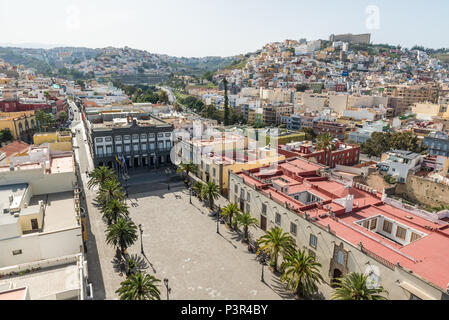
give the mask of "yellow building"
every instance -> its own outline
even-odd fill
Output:
[[[41,145],[45,143],[49,144],[51,150],[64,151],[73,151],[72,141],[72,137],[71,133],[55,132],[50,133],[38,133],[33,136],[33,143],[36,145]]]
[[[244,150],[235,153],[233,159],[213,154],[203,154],[201,158],[201,163],[198,167],[197,176],[205,182],[212,182],[220,186],[222,194],[227,195],[228,193],[229,179],[229,172],[238,172],[242,170],[248,170],[284,160],[286,156],[277,154],[277,150],[266,147],[264,148],[258,148],[257,152],[253,151]]]
[[[259,139],[258,139],[262,145],[259,146],[268,145],[269,145],[274,148],[275,148],[279,145],[283,145],[294,142],[300,142],[305,140],[305,133],[303,132],[285,131],[287,132],[280,132],[276,134],[264,133],[259,133]]]
[[[412,112],[417,115],[417,119],[424,117],[440,117],[445,119],[449,119],[449,114],[448,110],[447,105],[443,105],[431,103],[415,103],[412,107]]]
[[[34,111],[29,111],[25,112],[0,112],[0,130],[9,129],[12,135],[15,140],[21,140],[31,142],[33,133],[37,127],[35,118]]]

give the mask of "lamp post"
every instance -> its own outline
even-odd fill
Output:
[[[169,288],[169,280],[166,278],[164,278],[164,284],[166,288],[167,292],[167,300],[169,300],[169,293],[171,293],[171,288]]]
[[[139,227],[141,239],[141,254],[144,254],[143,245],[143,231],[142,226],[143,225],[139,224]]]
[[[261,282],[265,283],[264,278],[264,273],[265,259],[265,255],[262,255],[260,259],[260,260],[262,267],[261,278]]]
[[[219,209],[217,213],[217,234],[220,234],[219,229],[220,218],[221,206],[219,206]]]

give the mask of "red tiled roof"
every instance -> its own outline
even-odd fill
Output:
[[[0,151],[5,153],[7,158],[8,157],[13,156],[19,153],[22,153],[28,150],[29,146],[28,144],[22,141],[15,141],[11,143],[1,148],[0,147]]]

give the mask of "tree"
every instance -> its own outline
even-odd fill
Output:
[[[295,241],[288,233],[284,233],[282,229],[277,227],[270,230],[263,236],[258,240],[258,244],[261,246],[259,250],[268,251],[271,257],[271,264],[276,272],[277,271],[278,259],[279,254],[281,254],[285,257],[295,246]]]
[[[8,142],[13,140],[13,137],[9,128],[7,128],[0,131],[0,142]]]
[[[228,83],[226,78],[223,79],[224,91],[224,121],[223,119],[225,127],[226,126],[230,125],[230,112],[229,107],[228,92],[228,88],[227,90]]]
[[[166,92],[166,91],[161,90],[159,93],[159,100],[164,103],[168,103],[169,102],[169,98],[167,93]]]
[[[239,227],[243,227],[244,229],[244,236],[243,240],[244,242],[248,242],[248,230],[250,227],[254,227],[258,226],[258,220],[254,218],[248,213],[244,213],[240,215],[237,215],[236,220]]]
[[[337,287],[334,293],[331,298],[333,300],[386,300],[388,299],[380,294],[384,293],[389,294],[382,286],[375,288],[369,285],[368,284],[368,275],[354,272],[349,274],[344,277],[338,279],[334,282]]]
[[[204,188],[204,184],[201,182],[200,181],[196,181],[193,185],[193,189],[195,192],[197,196],[201,201],[202,199],[202,192]]]
[[[119,183],[116,179],[109,179],[104,182],[104,183],[100,185],[100,188],[96,198],[97,203],[101,205],[103,207],[110,201],[114,199],[118,200],[123,201],[125,196]]]
[[[319,271],[320,264],[316,262],[314,256],[307,254],[305,250],[297,249],[299,250],[292,250],[285,258],[285,260],[282,265],[284,272],[280,278],[281,281],[286,284],[288,289],[294,291],[299,297],[306,297],[317,292],[318,291],[317,282],[324,281]]]
[[[89,189],[92,189],[92,187],[101,185],[107,180],[115,179],[115,175],[112,169],[102,166],[96,168],[91,172],[89,174],[89,178],[90,178],[87,185]]]
[[[333,138],[331,134],[327,133],[326,133],[317,137],[316,144],[316,149],[319,150],[324,150],[325,155],[324,159],[325,165],[328,165],[328,155],[331,150],[335,150],[335,146],[333,142]]]
[[[157,286],[157,284],[161,281],[156,278],[150,275],[139,272],[134,275],[130,275],[126,280],[121,283],[121,287],[115,292],[120,296],[120,300],[160,300],[160,292]]]
[[[305,139],[309,141],[313,141],[315,140],[317,136],[314,130],[312,129],[314,128],[303,128],[303,132],[306,134]]]
[[[109,225],[117,223],[118,219],[121,218],[127,218],[129,214],[128,208],[126,204],[127,203],[122,202],[117,199],[112,199],[102,208],[103,218],[107,220],[107,224]]]
[[[38,123],[39,129],[39,131],[41,131],[43,124],[44,126],[45,114],[42,110],[39,110],[35,112],[35,117]]]
[[[374,132],[371,136],[361,147],[361,151],[371,157],[372,156],[380,157],[384,153],[390,150],[401,150],[414,152],[416,153],[420,153],[426,150],[426,147],[420,141],[417,136],[410,132],[398,132],[394,133],[386,132]]]
[[[209,200],[210,209],[212,210],[213,208],[214,200],[218,199],[220,194],[220,191],[219,186],[212,182],[207,182],[207,184],[204,184],[203,187],[202,191],[202,195],[204,198]]]
[[[237,216],[240,212],[240,211],[236,204],[232,203],[230,203],[230,204],[223,208],[221,212],[221,215],[226,217],[228,220],[229,225],[232,229],[233,225],[232,220],[234,216]]]
[[[197,165],[196,165],[192,162],[188,163],[182,163],[178,166],[177,171],[178,175],[180,173],[185,173],[185,177],[188,178],[190,172],[195,173],[197,172]]]
[[[125,218],[119,218],[116,223],[109,226],[106,231],[106,242],[120,249],[123,256],[125,256],[126,249],[130,246],[136,241],[138,237],[137,232],[137,227],[133,221],[129,219]]]

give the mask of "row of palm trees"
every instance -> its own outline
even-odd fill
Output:
[[[125,265],[126,271],[126,279],[121,283],[121,287],[116,292],[122,300],[160,300],[160,292],[158,288],[158,284],[160,280],[144,272],[145,265],[137,255],[130,256],[126,250],[138,240],[138,228],[129,216],[128,206],[125,201],[125,194],[117,179],[116,174],[113,170],[107,167],[98,167],[89,174],[89,180],[87,186],[90,190],[97,185],[99,187],[95,201],[100,208],[103,218],[107,225],[106,232],[106,242],[118,249],[119,253],[118,265]]]
[[[288,290],[294,291],[298,298],[306,298],[318,292],[318,284],[324,281],[320,272],[321,264],[316,261],[315,256],[310,254],[305,250],[297,248],[294,238],[288,233],[284,232],[281,228],[272,228],[256,242],[259,246],[258,253],[267,254],[270,258],[270,264],[274,272],[278,272],[279,258],[283,260],[280,266],[282,273],[280,279],[286,286]],[[368,285],[368,275],[357,273],[350,273],[345,277],[334,280],[333,284],[336,288],[331,298],[337,300],[382,300],[386,299],[382,294],[387,292],[382,287],[374,288]],[[247,212],[241,212],[236,204],[232,203],[223,208],[220,213],[226,220],[226,222],[230,229],[236,230],[243,227],[243,242],[249,242],[249,228],[258,226],[258,220],[254,218]],[[198,181],[194,183],[193,188],[197,196],[201,200],[209,200],[209,206],[213,210],[213,200],[219,198],[219,187],[210,182],[205,184]]]

